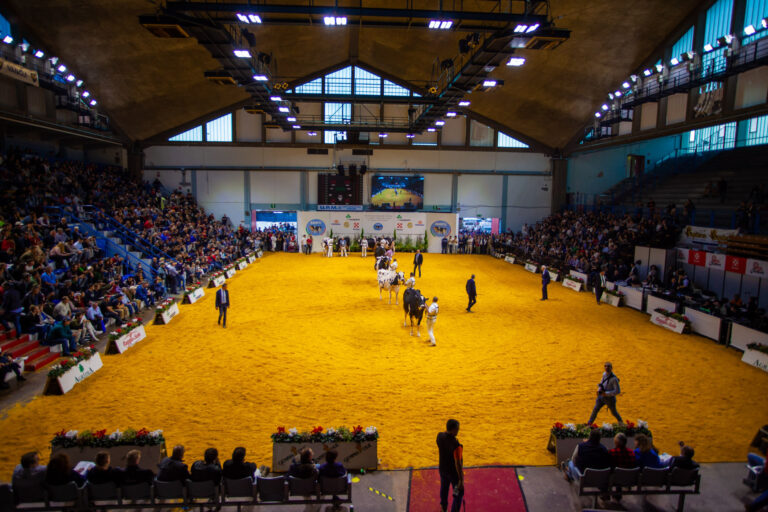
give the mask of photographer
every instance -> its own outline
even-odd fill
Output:
[[[604,366],[605,371],[598,386],[597,396],[595,405],[589,420],[587,424],[592,424],[601,408],[606,405],[619,423],[623,423],[622,419],[616,408],[616,397],[620,392],[619,379],[612,371],[612,363],[606,362]]]

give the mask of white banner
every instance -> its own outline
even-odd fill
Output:
[[[224,275],[218,275],[209,281],[209,287],[219,287],[224,284],[224,283],[226,279]]]
[[[238,262],[236,266],[238,270],[244,270],[248,265],[247,261],[240,261],[242,262]]]
[[[650,321],[656,325],[660,326],[677,333],[681,335],[685,327],[685,323],[664,315],[660,313],[653,311],[651,314]]]
[[[677,260],[678,261],[684,263],[688,263],[689,255],[689,249],[685,248],[676,248]]]
[[[194,303],[204,296],[205,293],[203,288],[199,287],[188,294],[185,297],[186,302],[190,304]]]
[[[755,350],[747,349],[744,353],[742,357],[742,361],[748,364],[756,367],[763,370],[763,371],[768,372],[768,354]]]
[[[572,280],[567,277],[565,277],[562,283],[564,287],[571,289],[578,292],[582,290],[581,289],[583,285],[583,283],[578,282]]]
[[[716,253],[706,253],[706,267],[710,269],[725,270],[726,257],[724,255]]]
[[[683,244],[689,244],[701,246],[716,246],[721,242],[726,242],[729,237],[734,236],[738,234],[738,229],[717,229],[713,228],[699,227],[688,225],[682,231],[679,241]]]
[[[38,75],[36,71],[28,69],[4,59],[0,58],[0,73],[36,87],[39,87]]]
[[[657,309],[664,309],[672,313],[676,312],[677,305],[675,302],[663,299],[650,294],[647,296],[646,307],[646,312],[651,314]]]
[[[63,395],[68,392],[78,383],[82,381],[100,369],[103,365],[100,355],[96,352],[90,359],[81,361],[75,366],[56,379]],[[49,388],[46,385],[46,390]]]
[[[745,274],[751,276],[755,277],[764,278],[768,275],[768,264],[764,261],[752,259],[747,260],[746,270]]]
[[[317,204],[317,211],[363,211],[363,205],[325,205]]]
[[[575,270],[571,270],[569,273],[570,276],[577,277],[581,279],[584,283],[587,283],[589,279],[588,275],[585,273],[579,272]]]
[[[722,320],[720,318],[692,308],[685,307],[684,314],[691,322],[691,327],[693,332],[700,334],[716,341],[719,341],[720,337],[721,325]]]
[[[537,273],[538,267],[534,264],[530,263],[526,263],[525,265],[525,269],[530,272],[533,273]]]
[[[141,325],[114,341],[112,347],[112,351],[116,351],[121,354],[142,340],[146,338],[146,332],[144,326]]]
[[[236,269],[233,267],[226,270],[225,271],[225,275],[227,279],[232,278],[236,273]]]
[[[559,273],[551,271],[549,271],[549,274],[552,282],[556,282],[557,281],[559,277]]]
[[[761,332],[740,324],[733,322],[731,325],[730,342],[730,346],[737,348],[743,351],[747,350],[747,345],[751,343],[759,343],[768,345],[768,333]]]
[[[635,309],[642,311],[643,303],[643,293],[642,289],[626,286],[619,285],[617,289],[624,294],[624,304]]]
[[[515,257],[513,256],[505,256],[505,261],[511,264],[514,264],[515,260]]]
[[[178,303],[174,302],[168,309],[163,312],[156,315],[155,319],[155,323],[168,324],[172,319],[174,317],[179,314]],[[157,320],[160,319],[160,322]]]
[[[255,262],[256,260],[256,256],[252,253],[253,254],[249,254],[246,259],[249,264],[251,264]]]

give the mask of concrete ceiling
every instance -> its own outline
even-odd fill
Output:
[[[218,69],[218,63],[193,39],[158,39],[138,24],[138,15],[155,13],[155,4],[147,0],[51,0],[44,2],[25,0],[5,0],[11,14],[49,51],[59,56],[87,85],[117,128],[133,140],[143,140],[248,99],[247,94],[232,86],[218,86],[203,78],[204,71]],[[505,85],[492,91],[471,93],[472,111],[552,148],[562,148],[579,133],[608,94],[629,76],[702,1],[698,0],[645,0],[641,2],[606,0],[551,0],[551,12],[557,26],[572,30],[571,38],[554,51],[522,51],[528,62],[521,68],[498,67],[493,76],[505,80]],[[421,85],[431,79],[434,62],[457,55],[462,32],[395,29],[310,26],[291,27],[262,25],[253,29],[259,51],[274,54],[279,79],[291,82],[347,60],[358,60],[400,79]],[[484,0],[470,0],[463,3],[465,10],[491,10],[497,3]],[[416,8],[435,7],[434,2],[416,1]],[[369,7],[393,6],[393,2],[363,3]]]

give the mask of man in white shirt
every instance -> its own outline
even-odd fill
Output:
[[[397,260],[395,259],[393,259],[389,266],[390,270],[395,271],[397,270],[398,266]]]
[[[367,255],[368,242],[366,238],[363,237],[361,240],[361,257],[365,258]]]
[[[334,240],[331,238],[326,238],[326,256],[330,258],[331,257],[333,256],[333,248]]]
[[[435,346],[436,342],[433,331],[434,326],[436,322],[437,316],[439,310],[438,301],[438,297],[434,297],[432,303],[427,310],[427,328],[431,343],[431,346]]]
[[[53,311],[54,317],[59,318],[57,317],[66,318],[71,318],[72,314],[72,306],[70,300],[68,296],[64,296],[59,303],[55,306]]]
[[[348,256],[347,251],[346,240],[344,237],[340,237],[339,239],[340,255],[342,257],[346,257]]]
[[[405,284],[407,288],[412,289],[415,287],[415,277],[414,272],[411,272],[408,280],[406,280]]]

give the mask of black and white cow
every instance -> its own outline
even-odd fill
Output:
[[[410,333],[413,337],[414,321],[414,317],[416,320],[416,335],[420,337],[419,327],[426,308],[426,298],[420,292],[420,290],[409,288],[403,292],[404,308],[404,326],[407,325],[406,320],[409,316],[411,329]]]
[[[380,294],[380,299],[383,299],[382,294],[382,290],[389,290],[389,304],[391,304],[392,293],[394,292],[396,300],[396,304],[399,304],[399,293],[400,285],[404,283],[405,279],[402,272],[397,273],[391,270],[385,269],[380,269],[378,272],[378,282]]]

